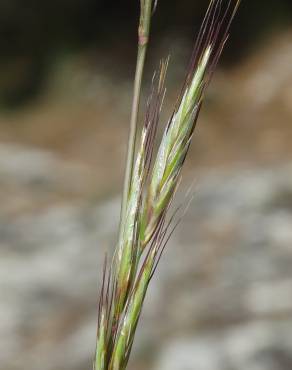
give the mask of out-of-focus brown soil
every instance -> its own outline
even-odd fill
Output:
[[[228,70],[218,70],[207,97],[194,140],[188,165],[219,166],[228,166],[240,162],[255,163],[266,163],[291,160],[292,154],[291,146],[292,132],[292,54],[291,33],[268,42],[266,46],[255,50],[253,55],[249,56],[240,65]],[[94,82],[79,83],[77,78],[60,94],[54,88],[36,103],[16,113],[0,113],[0,140],[53,150],[65,157],[93,167],[94,172],[98,178],[96,185],[102,192],[112,186],[113,191],[117,191],[117,185],[121,182],[128,127],[129,110],[131,95],[131,83],[126,81],[113,81],[110,76],[91,75],[87,72]],[[175,99],[175,86],[179,86],[179,81],[174,81],[171,86],[165,111],[170,113],[172,104]],[[77,75],[80,66],[77,62]]]

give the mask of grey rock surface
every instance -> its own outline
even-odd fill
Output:
[[[217,331],[212,331],[191,337],[187,337],[175,339],[167,344],[157,362],[155,369],[160,370],[190,370],[194,369],[201,370],[226,369],[247,370],[286,370],[291,369],[292,363],[292,346],[291,319],[281,322],[258,321],[242,324],[233,328],[221,329]]]
[[[239,166],[219,171],[202,169],[197,171],[195,197],[184,219],[171,240],[151,285],[138,332],[130,369],[179,370],[291,370],[292,363],[292,166],[288,164],[268,168]],[[91,179],[87,170],[40,150],[11,146],[7,144],[0,147],[0,179],[1,197],[0,220],[0,370],[78,370],[90,368],[94,349],[98,284],[105,251],[111,251],[115,242],[119,210],[119,199],[97,200],[88,183]]]

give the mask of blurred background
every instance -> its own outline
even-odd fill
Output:
[[[90,370],[95,346],[97,294],[104,252],[113,249],[116,237],[136,52],[136,31],[139,8],[139,1],[73,0],[0,0],[0,334],[0,370]],[[129,370],[292,370],[292,95],[292,0],[255,0],[243,2],[232,28],[231,36],[207,96],[187,163],[179,198],[183,196],[189,185],[195,181],[195,196],[187,215],[171,241],[151,286],[137,335]],[[153,19],[152,37],[145,75],[144,102],[147,95],[152,74],[161,57],[170,54],[171,59],[167,83],[168,90],[161,128],[165,125],[181,85],[195,36],[208,3],[204,0],[160,1]]]

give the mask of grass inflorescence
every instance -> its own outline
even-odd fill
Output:
[[[143,48],[143,61],[141,70],[141,54],[138,58],[136,77],[132,118],[133,127],[128,158],[127,174],[125,183],[124,200],[121,215],[119,238],[111,264],[105,262],[98,311],[98,322],[96,355],[94,363],[95,370],[122,370],[126,369],[147,289],[168,240],[180,220],[179,210],[171,212],[171,205],[180,181],[182,168],[189,149],[205,92],[227,39],[230,25],[239,5],[240,0],[212,0],[200,29],[183,86],[172,114],[166,126],[157,152],[154,151],[154,145],[157,140],[157,129],[165,93],[165,82],[168,60],[162,61],[158,73],[153,77],[151,93],[147,103],[147,109],[139,143],[135,151],[136,127],[143,67],[150,26],[151,9],[156,5],[150,0],[141,0],[141,17],[139,31],[139,47]]]

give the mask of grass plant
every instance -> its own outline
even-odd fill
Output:
[[[230,26],[239,5],[240,0],[211,0],[196,41],[183,86],[172,114],[166,126],[157,153],[154,149],[154,144],[158,140],[157,129],[165,93],[165,82],[168,60],[161,61],[158,73],[153,77],[151,93],[147,103],[146,113],[139,143],[136,144],[137,128],[142,78],[150,31],[151,16],[157,4],[150,0],[141,0],[141,9],[138,36],[138,52],[127,159],[118,240],[114,255],[110,263],[105,262],[98,311],[98,320],[96,354],[94,362],[94,370],[126,370],[137,326],[148,287],[167,242],[180,221],[184,206],[173,211],[171,206],[180,181],[182,168],[188,152],[205,93],[227,39]]]

